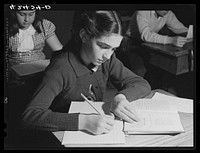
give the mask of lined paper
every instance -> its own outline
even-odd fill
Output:
[[[184,132],[183,126],[182,126],[179,115],[175,107],[171,106],[169,102],[155,99],[147,99],[143,98],[145,99],[139,99],[135,101],[131,102],[132,106],[132,108],[134,108],[138,115],[140,119],[140,121],[139,122],[129,123],[125,122],[124,127],[124,131],[129,134],[150,134],[155,133],[159,134],[170,133],[177,133]]]

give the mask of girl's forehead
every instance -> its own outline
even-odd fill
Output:
[[[27,14],[32,13],[36,12],[34,11],[36,10],[22,10],[18,11],[18,12]]]
[[[102,36],[96,40],[102,43],[104,43],[110,46],[114,47],[118,47],[120,44],[123,37],[119,34],[112,34],[110,35]]]

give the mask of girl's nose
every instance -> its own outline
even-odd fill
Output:
[[[24,19],[26,22],[29,21],[29,17],[26,15]]]
[[[110,58],[113,53],[112,51],[106,51],[103,55],[103,59],[107,59],[105,60],[109,59],[110,59]]]

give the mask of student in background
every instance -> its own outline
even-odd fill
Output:
[[[148,42],[164,44],[171,44],[175,46],[181,47],[186,43],[187,39],[181,35],[185,34],[185,37],[189,28],[186,27],[178,20],[173,12],[169,10],[170,11],[162,10],[146,10],[144,11],[135,11],[132,16],[130,20],[126,34],[127,34],[126,40],[124,41],[126,45],[124,53],[123,53],[118,56],[124,63],[129,63],[127,64],[126,64],[132,71],[141,76],[144,77],[147,71],[147,69],[149,57],[148,53],[144,52],[140,46],[141,42]]]
[[[146,76],[145,78],[150,77],[148,76],[154,74],[153,70],[154,72],[155,70],[155,76],[157,77],[159,73],[163,73],[161,72],[157,72],[157,70],[153,67],[149,66],[148,62],[149,58],[148,52],[145,52],[140,46],[141,42],[148,42],[162,44],[169,44],[178,47],[183,47],[183,45],[187,42],[192,41],[192,38],[188,41],[186,37],[189,28],[187,27],[177,19],[176,15],[170,10],[146,10],[144,11],[136,11],[132,16],[127,30],[128,40],[127,42],[128,46],[135,46],[133,45],[139,46],[137,49],[128,51],[126,56],[130,62],[131,67],[135,67],[132,69],[137,72],[134,73],[141,72],[145,72],[140,76],[144,76],[147,71],[149,72]],[[177,95],[178,90],[173,87],[176,81],[173,83],[171,83],[173,79],[170,79],[171,87],[168,87],[168,91],[176,95]],[[140,60],[140,63],[136,62]],[[150,79],[149,82],[151,82]]]
[[[137,11],[133,14],[128,27],[127,34],[129,36],[135,40],[135,39],[140,41],[141,40],[145,42],[149,42],[165,44],[172,44],[176,46],[181,47],[185,44],[187,40],[185,37],[181,36],[170,36],[166,34],[159,34],[159,33],[163,28],[165,26],[174,33],[178,35],[183,33],[187,33],[188,29],[188,28],[183,25],[176,17],[174,13],[172,11],[162,10],[150,10],[148,11]]]
[[[23,114],[23,125],[29,128],[49,131],[72,130],[85,130],[94,134],[99,134],[108,133],[113,127],[114,123],[114,119],[112,115],[86,114],[73,113],[73,114],[68,113],[69,106],[71,101],[85,101],[81,96],[82,92],[86,97],[91,98],[96,101],[102,101],[108,78],[112,81],[113,85],[117,88],[119,92],[115,96],[111,104],[111,111],[120,118],[128,122],[133,122],[138,120],[138,116],[131,108],[129,101],[144,97],[150,93],[151,88],[148,82],[125,67],[123,65],[116,57],[114,52],[119,46],[123,37],[121,23],[116,12],[114,11],[95,11],[81,12],[75,20],[73,27],[71,40],[68,43],[62,50],[61,54],[52,59],[45,72],[42,82],[38,87]]]
[[[10,12],[9,33],[9,64],[14,65],[18,64],[31,62],[39,60],[43,60],[46,59],[45,55],[43,52],[43,48],[44,48],[47,43],[53,51],[57,51],[62,49],[62,45],[58,39],[55,33],[56,28],[54,24],[46,19],[44,19],[39,16],[39,12],[35,10],[14,10]]]

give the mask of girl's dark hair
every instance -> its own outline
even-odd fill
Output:
[[[16,15],[16,11],[10,11],[9,22],[9,35],[10,37],[13,36],[19,32],[19,27]],[[40,28],[40,25],[39,25],[43,18],[39,15],[39,11],[36,11],[35,18],[33,24],[32,24],[35,29],[38,33],[41,33],[42,32]]]
[[[120,19],[116,11],[104,10],[99,10],[97,11],[89,11],[79,12],[75,12],[72,29],[72,37],[68,44],[71,46],[75,46],[77,50],[78,49],[79,49],[81,44],[81,40],[79,34],[80,30],[83,29],[84,29],[89,38],[99,38],[99,37],[108,35],[112,33],[114,33],[122,35],[122,28]]]

